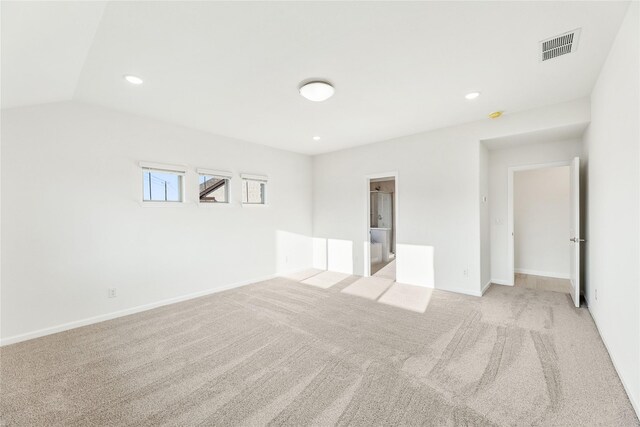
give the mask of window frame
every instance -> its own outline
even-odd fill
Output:
[[[217,170],[198,168],[197,167],[196,172],[198,178],[197,181],[197,189],[196,193],[198,198],[198,206],[230,206],[233,200],[232,193],[232,183],[233,173],[231,172]],[[202,201],[199,196],[200,192],[199,189],[200,181],[200,176],[204,176],[202,175],[226,180],[226,201],[224,202]]]
[[[187,171],[187,167],[180,165],[176,165],[141,161],[139,164],[140,172],[142,172],[142,184],[140,188],[141,192],[139,200],[142,206],[149,207],[180,207],[184,205],[186,201],[186,186],[185,184]],[[145,174],[148,172],[156,172],[173,174],[179,176],[179,192],[180,200],[176,201],[160,200],[145,200]]]
[[[264,185],[263,198],[262,203],[254,203],[244,202],[244,199],[241,193],[241,205],[244,207],[264,207],[268,206],[268,193],[269,195],[268,186],[268,178],[266,175],[242,174],[240,174],[242,187],[243,190],[245,181],[254,181],[262,183]]]

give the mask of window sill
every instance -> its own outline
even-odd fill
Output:
[[[183,201],[181,202],[165,202],[161,201],[155,202],[146,202],[142,201],[138,203],[142,206],[140,207],[149,208],[180,208],[184,207],[187,203]]]
[[[212,208],[225,207],[229,207],[233,205],[233,203],[229,202],[199,202],[198,200],[197,204],[199,208],[203,208],[208,209]]]

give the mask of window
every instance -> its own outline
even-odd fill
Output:
[[[231,177],[231,173],[206,170],[204,169],[198,169],[199,177],[199,199],[201,203],[229,203],[229,182]]]
[[[266,204],[266,197],[265,197],[267,177],[263,176],[249,175],[242,175],[242,203],[246,205],[262,205]]]
[[[170,202],[174,203],[183,201],[183,180],[186,169],[179,166],[164,165],[140,162],[143,173],[143,202]]]

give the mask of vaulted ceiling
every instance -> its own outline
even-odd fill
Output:
[[[311,155],[484,118],[493,110],[505,110],[507,114],[588,96],[628,7],[626,2],[153,2],[2,2],[2,108],[74,99],[223,135]],[[539,61],[539,41],[578,28],[582,30],[577,52],[544,62]],[[329,80],[336,88],[335,96],[320,104],[307,101],[297,93],[300,81],[315,77]],[[145,79],[143,85],[133,86],[121,77],[130,73]],[[478,90],[483,94],[474,101],[465,100],[465,93]]]

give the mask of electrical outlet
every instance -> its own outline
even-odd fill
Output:
[[[107,293],[108,298],[115,298],[117,295],[116,288],[109,288],[108,291],[108,295]]]
[[[463,271],[463,275],[466,277],[468,277],[469,273],[469,270],[468,269],[464,269]]]

